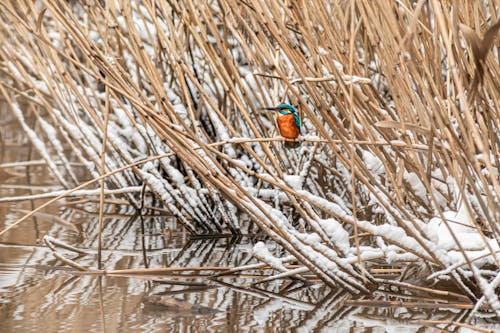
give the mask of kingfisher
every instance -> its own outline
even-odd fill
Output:
[[[290,139],[295,139],[300,135],[301,120],[296,110],[291,104],[282,103],[275,107],[265,107],[260,109],[264,110],[273,111],[278,111],[277,118],[277,125],[281,135],[285,138]],[[285,147],[290,148],[296,148],[300,146],[301,142],[295,142],[285,141]]]

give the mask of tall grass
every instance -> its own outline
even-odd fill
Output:
[[[370,269],[381,264],[404,268],[403,282],[411,282],[415,275],[407,272],[416,267],[419,284],[450,280],[458,290],[479,305],[486,303],[498,313],[500,216],[499,151],[499,75],[497,34],[499,23],[494,1],[313,1],[129,1],[101,2],[45,0],[25,0],[0,3],[1,72],[0,91],[61,185],[69,189],[79,184],[69,162],[77,159],[86,165],[91,178],[105,176],[107,189],[144,185],[193,234],[246,233],[259,228],[329,286],[340,286],[352,293],[363,293],[397,282],[372,275]],[[280,103],[289,102],[298,107],[304,124],[301,149],[284,149],[271,114],[258,111],[259,107]],[[272,263],[275,258],[258,245],[255,251],[264,262]],[[28,113],[37,116],[39,126],[30,129],[22,117]],[[126,197],[135,208],[141,207],[141,197],[131,192]],[[289,275],[301,274],[279,266],[274,268]],[[122,172],[111,172],[126,165],[132,166]],[[254,222],[242,224],[245,215]]]

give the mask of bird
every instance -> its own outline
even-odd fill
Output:
[[[277,118],[277,125],[280,132],[281,136],[287,139],[295,139],[299,136],[301,132],[300,128],[302,123],[297,111],[291,104],[282,103],[277,106],[273,107],[264,107],[260,110],[274,111],[278,111]],[[299,142],[295,142],[285,141],[285,147],[290,148],[298,148],[301,143]]]

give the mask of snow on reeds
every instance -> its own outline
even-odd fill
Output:
[[[68,189],[78,185],[69,161],[83,162],[92,178],[104,177],[107,190],[144,185],[193,234],[246,233],[258,227],[328,285],[340,286],[352,293],[368,292],[390,281],[373,275],[369,269],[379,266],[418,267],[418,274],[401,274],[402,282],[434,283],[448,279],[466,296],[500,313],[498,296],[500,259],[499,102],[498,15],[491,2],[389,1],[216,1],[3,1],[0,5],[0,90],[31,140],[60,183]],[[257,110],[281,102],[294,103],[304,120],[300,149],[284,149],[271,113]],[[257,258],[279,268],[284,265],[258,243]],[[143,197],[132,191],[125,196],[138,209]],[[33,129],[23,120],[27,114],[39,120]],[[290,275],[287,269],[277,269],[278,273]],[[243,223],[245,215],[254,223]]]

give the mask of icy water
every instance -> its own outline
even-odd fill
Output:
[[[421,320],[436,319],[459,320],[467,315],[467,310],[383,308],[354,307],[348,304],[349,296],[338,290],[332,290],[312,279],[310,285],[287,281],[255,286],[251,285],[261,272],[211,280],[207,271],[172,272],[168,275],[137,275],[105,276],[83,275],[56,260],[51,251],[42,240],[47,235],[87,251],[87,255],[77,255],[61,248],[61,253],[86,267],[97,268],[96,241],[98,219],[95,202],[73,203],[86,198],[71,198],[51,206],[0,237],[0,332],[285,332],[434,332]],[[140,219],[128,206],[108,206],[103,235],[103,263],[106,270],[121,269],[210,266],[229,267],[251,262],[250,250],[255,242],[263,239],[263,235],[253,235],[240,238],[192,239],[178,226],[172,217],[158,214]],[[30,195],[59,189],[44,164],[25,167],[0,167],[0,199],[13,196]],[[0,108],[0,165],[17,161],[32,161],[40,159],[13,120],[6,119]],[[15,202],[0,202],[0,229],[4,228],[43,202],[43,200]],[[151,302],[161,296],[167,302],[176,302],[177,307],[158,306]]]

